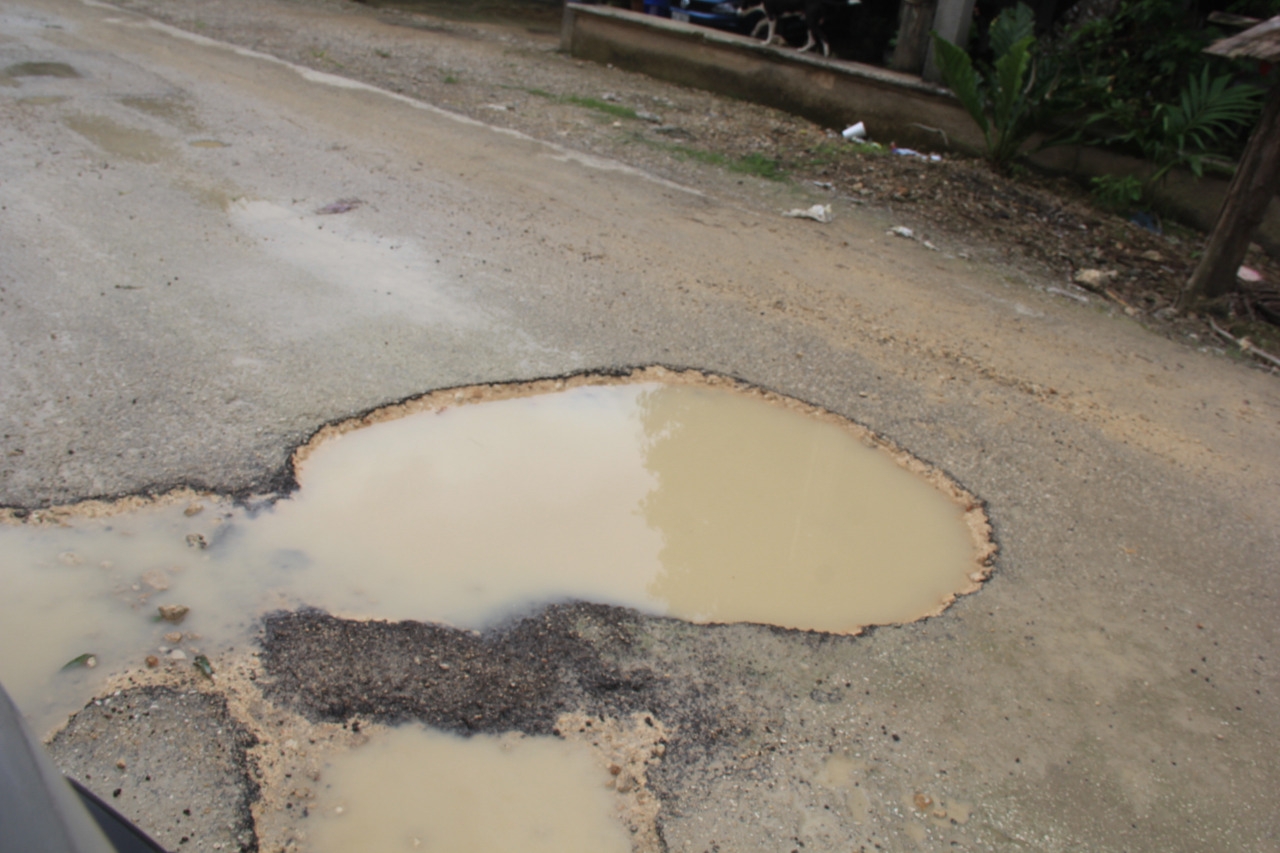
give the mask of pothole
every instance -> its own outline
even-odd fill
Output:
[[[0,542],[9,594],[0,599],[0,677],[33,723],[44,729],[101,689],[109,674],[147,669],[188,673],[198,660],[216,671],[233,648],[252,644],[266,612],[314,607],[350,619],[378,619],[422,629],[405,635],[410,664],[390,664],[387,679],[354,690],[367,703],[300,687],[298,693],[324,706],[292,700],[313,719],[341,721],[358,712],[389,722],[410,719],[465,733],[517,731],[551,740],[552,676],[556,661],[520,663],[537,645],[494,631],[501,626],[530,625],[529,614],[570,601],[591,602],[699,623],[747,622],[854,635],[867,626],[906,622],[939,613],[958,595],[978,590],[995,550],[982,504],[944,474],[851,422],[807,404],[715,376],[653,368],[628,374],[449,389],[327,427],[293,455],[298,490],[280,500],[243,503],[191,492],[6,515]],[[309,683],[317,688],[347,658],[353,686],[369,675],[372,662],[336,649]],[[393,751],[462,749],[455,742],[420,733],[386,736],[416,741]],[[520,721],[525,696],[543,698],[535,724],[488,719],[503,712]],[[468,755],[494,748],[515,760],[526,750],[500,738]],[[402,669],[428,679],[410,690],[392,683]],[[608,719],[652,710],[620,703]],[[593,742],[597,764],[611,764],[606,747]],[[325,622],[304,618],[298,628],[311,633]],[[452,648],[450,661],[417,652]],[[363,787],[334,783],[335,798]],[[645,787],[628,776],[623,795]],[[368,756],[350,758],[353,779],[361,766]],[[287,624],[277,615],[267,625],[277,633]],[[475,692],[491,681],[492,702]],[[401,841],[420,837],[399,826]],[[652,814],[631,826],[654,826]]]
[[[309,849],[319,853],[343,853],[354,850],[514,850],[553,853],[629,853],[632,849],[629,834],[613,813],[609,770],[598,762],[589,747],[579,742],[512,733],[465,738],[413,725],[373,732],[368,743],[334,758],[323,777],[308,835]]]

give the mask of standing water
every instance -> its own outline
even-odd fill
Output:
[[[780,398],[715,383],[641,381],[573,384],[441,392],[395,410],[326,430],[295,456],[299,489],[256,512],[211,495],[34,513],[31,522],[0,525],[0,558],[7,594],[0,598],[0,678],[35,725],[46,728],[100,690],[110,673],[226,649],[251,642],[260,615],[274,609],[313,606],[347,617],[431,621],[480,630],[554,601],[587,600],[700,622],[754,622],[830,632],[856,632],[866,625],[906,622],[941,611],[957,594],[976,590],[991,550],[982,510],[943,475],[889,449],[853,424]],[[358,798],[363,762],[380,749],[480,767],[501,760],[541,762],[546,774],[581,760],[550,741],[460,742],[416,730],[357,749],[331,783],[338,797]],[[358,810],[385,824],[376,796]],[[332,825],[339,835],[363,824],[350,819]],[[541,816],[554,806],[530,801],[529,813]]]
[[[63,663],[90,652],[103,672],[141,663],[146,654],[168,655],[193,633],[211,648],[249,640],[259,614],[279,607],[315,606],[343,616],[434,621],[479,630],[548,602],[576,599],[621,605],[698,622],[749,621],[831,632],[854,632],[864,626],[908,621],[940,611],[957,593],[973,590],[987,552],[980,510],[939,477],[919,477],[847,422],[809,416],[752,394],[706,385],[642,382],[577,386],[563,391],[461,405],[471,394],[439,395],[420,411],[314,442],[298,453],[298,491],[255,513],[216,497],[43,514],[59,523],[0,525],[0,552],[8,594],[0,598],[0,676],[27,714],[40,717],[84,691],[64,691],[94,673],[58,672]],[[158,604],[191,607],[180,625],[158,619]]]
[[[329,786],[318,801],[316,815],[308,834],[315,853],[348,853],[359,850],[380,851],[419,850],[423,853],[458,851],[519,851],[523,853],[628,853],[632,847],[626,830],[612,817],[613,804],[607,788],[609,773],[582,744],[546,737],[475,735],[465,738],[410,725],[384,733],[357,749],[334,758],[325,774]]]

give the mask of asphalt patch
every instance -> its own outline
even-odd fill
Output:
[[[580,603],[554,606],[484,633],[419,622],[356,621],[337,618],[318,610],[273,613],[264,620],[262,663],[268,679],[263,691],[270,699],[317,722],[371,721],[392,724],[415,721],[458,734],[516,732],[534,735],[553,735],[557,716],[570,711],[617,717],[662,706],[661,677],[645,666],[620,666],[615,652],[631,643],[641,618],[631,610]]]

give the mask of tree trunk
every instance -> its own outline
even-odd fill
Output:
[[[1262,221],[1269,203],[1276,193],[1280,176],[1280,83],[1271,89],[1262,115],[1250,138],[1224,200],[1216,223],[1197,266],[1180,295],[1178,307],[1182,309],[1222,295],[1237,288],[1236,273],[1245,256],[1252,236]]]
[[[938,0],[902,0],[900,8],[900,17],[896,43],[890,66],[894,70],[918,75],[923,68],[929,45],[929,33],[933,26]]]
[[[972,22],[975,0],[931,0],[937,10],[933,17],[932,27],[940,37],[963,48],[967,47],[970,23]],[[925,80],[939,84],[942,79],[941,72],[936,60],[932,40],[927,41],[927,53],[922,76]]]

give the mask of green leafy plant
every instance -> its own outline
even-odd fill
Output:
[[[1115,137],[1114,142],[1135,142],[1156,168],[1146,182],[1148,188],[1155,185],[1174,167],[1185,166],[1198,176],[1203,174],[1204,159],[1222,138],[1230,136],[1256,119],[1261,103],[1261,92],[1252,86],[1232,84],[1232,75],[1226,74],[1211,78],[1206,65],[1198,78],[1193,74],[1181,92],[1177,104],[1157,104],[1152,112],[1151,121],[1144,126]]]
[[[1143,196],[1144,182],[1134,175],[1117,176],[1108,174],[1095,177],[1091,180],[1092,194],[1097,204],[1106,210],[1118,212],[1126,211],[1141,202]]]
[[[989,65],[974,62],[964,50],[934,33],[935,55],[945,83],[952,90],[983,133],[987,157],[998,170],[1007,171],[1033,133],[1042,125],[1050,110],[1057,77],[1045,62],[1033,55],[1034,35],[1034,14],[1024,3],[1004,11],[993,22],[988,34],[995,62]]]
[[[1191,4],[1164,0],[1121,0],[1110,14],[1097,16],[1073,29],[1054,46],[1067,72],[1063,95],[1087,110],[1094,110],[1107,103],[1141,114],[1147,113],[1152,102],[1167,101],[1177,96],[1181,81],[1207,64],[1210,58],[1201,52],[1220,33],[1203,28]]]
[[[1019,3],[1014,7],[1005,10],[993,20],[988,32],[988,37],[992,53],[998,58],[1005,55],[1019,42],[1028,38],[1034,38],[1035,18],[1033,11],[1024,3]]]
[[[1135,154],[1163,158],[1165,152],[1156,153],[1165,121],[1177,118],[1167,112],[1174,107],[1182,109],[1184,95],[1204,94],[1187,91],[1192,87],[1206,88],[1205,78],[1230,73],[1237,83],[1266,84],[1256,62],[1234,61],[1204,53],[1204,47],[1235,30],[1224,30],[1205,20],[1206,4],[1160,0],[1119,0],[1112,12],[1072,26],[1044,47],[1061,70],[1062,83],[1056,95],[1064,114],[1071,115],[1080,131],[1072,141],[1086,143],[1120,144]],[[1220,128],[1202,150],[1229,162],[1237,158],[1247,139],[1248,124]],[[1266,19],[1280,11],[1279,0],[1231,0],[1224,11]],[[1184,162],[1188,167],[1199,168],[1211,159],[1196,163]],[[1168,161],[1161,158],[1157,169]]]

